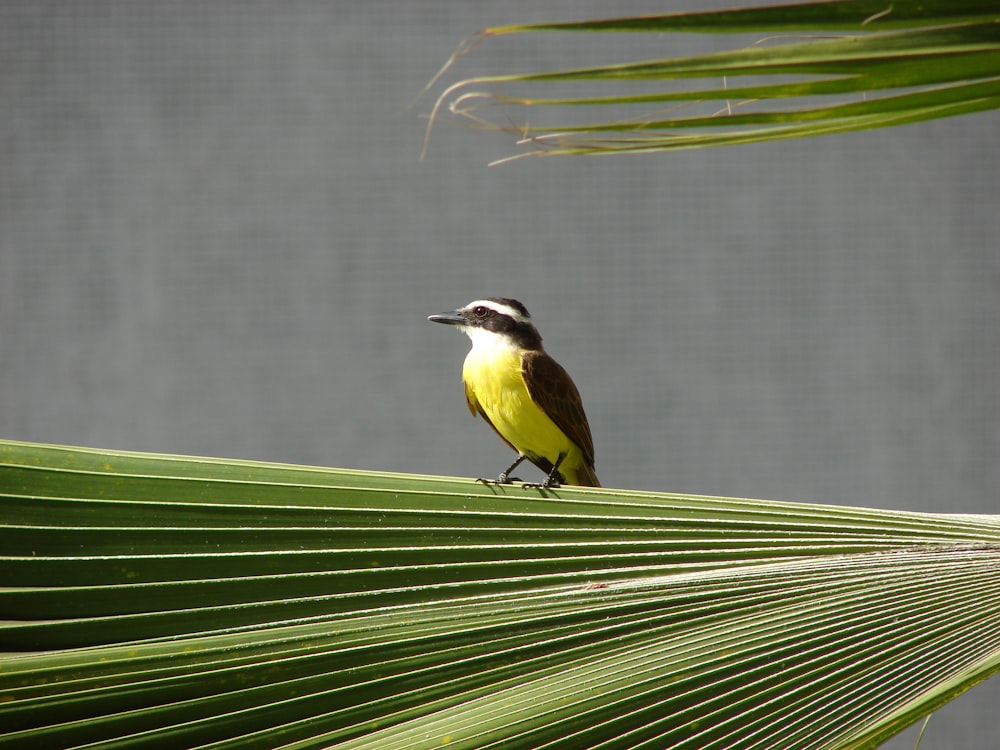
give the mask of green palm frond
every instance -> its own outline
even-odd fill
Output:
[[[1000,517],[939,515],[607,490],[493,488],[458,479],[98,451],[0,441],[0,653],[0,747],[212,748],[649,747],[871,747],[1000,669]]]
[[[984,0],[843,1],[633,18],[502,27],[484,30],[461,48],[449,65],[486,37],[531,32],[644,33],[691,32],[716,33],[767,33],[767,38],[742,49],[702,55],[558,71],[478,77],[451,84],[439,98],[431,115],[431,124],[444,109],[479,127],[510,132],[528,149],[522,155],[635,153],[754,142],[880,128],[993,109],[1000,107],[1000,13],[995,2]],[[574,95],[532,95],[519,89],[559,90],[571,86],[586,93]],[[586,87],[611,82],[618,88],[612,96],[586,92]],[[529,125],[520,110],[553,119],[548,126]],[[645,108],[639,115],[628,113],[639,105]],[[582,119],[571,117],[576,109],[585,113]],[[608,111],[603,120],[588,119]]]

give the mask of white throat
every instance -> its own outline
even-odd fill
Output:
[[[462,326],[461,330],[469,337],[472,343],[472,350],[477,356],[488,357],[495,355],[518,352],[519,348],[513,339],[509,336],[482,328],[467,326]]]

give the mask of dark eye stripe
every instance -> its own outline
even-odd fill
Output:
[[[466,306],[467,315],[483,321],[506,317],[518,323],[531,323],[531,319],[525,312],[521,312],[523,306],[513,300],[487,298],[487,300],[478,300]],[[485,304],[488,300],[492,304]],[[508,304],[510,302],[515,304]]]

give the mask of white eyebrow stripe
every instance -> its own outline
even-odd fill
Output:
[[[503,315],[508,316],[517,322],[531,322],[530,316],[525,316],[519,311],[507,305],[491,300],[481,299],[483,300],[476,300],[468,304],[464,309],[471,309],[477,306],[482,306],[487,307]]]

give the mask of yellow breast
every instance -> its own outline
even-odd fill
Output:
[[[580,462],[579,450],[531,398],[523,377],[520,351],[514,348],[474,346],[466,358],[463,369],[463,377],[470,406],[474,410],[481,409],[501,436],[519,452],[534,458],[544,458],[553,464],[562,453],[567,455],[566,466],[575,466]]]

